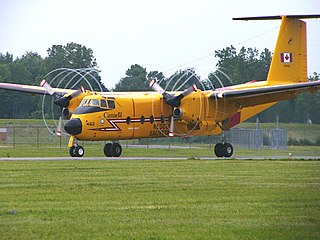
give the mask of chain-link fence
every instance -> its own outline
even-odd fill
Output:
[[[0,145],[5,145],[15,147],[18,145],[29,145],[36,148],[39,148],[47,146],[56,147],[63,147],[68,144],[69,136],[67,135],[63,135],[59,137],[52,135],[44,125],[9,125],[7,126],[0,127]],[[266,146],[271,149],[286,149],[287,147],[288,138],[287,131],[282,129],[272,129],[268,130],[256,129],[246,129],[236,128],[226,133],[226,138],[228,142],[230,142],[240,148],[253,149],[260,149]],[[208,136],[204,137],[192,137],[149,139],[139,139],[124,141],[122,143],[125,148],[142,145],[147,148],[154,145],[163,145],[168,148],[181,145],[188,146],[191,148],[201,144],[201,147],[213,148],[215,144],[221,140],[221,136]],[[97,142],[86,142],[86,144],[94,144]],[[52,125],[52,132],[56,128]]]
[[[240,147],[248,149],[262,149],[263,147],[267,147],[271,149],[287,149],[288,135],[287,131],[283,129],[269,129],[265,130],[261,129],[246,129],[236,128],[231,130],[231,143]]]
[[[45,126],[41,125],[9,125],[4,127],[0,127],[0,132],[2,133],[0,139],[0,144],[7,145],[12,145],[14,148],[18,145],[30,145],[34,147],[39,148],[42,146],[49,145],[61,146],[68,143],[69,136],[64,135],[60,138],[55,136],[50,133]],[[54,127],[51,128],[54,129]]]

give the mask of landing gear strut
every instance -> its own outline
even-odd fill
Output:
[[[106,157],[119,157],[122,153],[122,149],[121,145],[117,142],[112,142],[114,143],[109,143],[105,144],[104,149],[104,153]]]
[[[230,143],[226,142],[225,129],[224,131],[226,122],[225,120],[223,123],[222,121],[222,126],[218,125],[222,130],[222,134],[221,136],[222,140],[221,142],[216,144],[214,150],[215,155],[218,157],[231,157],[233,153],[233,147]]]

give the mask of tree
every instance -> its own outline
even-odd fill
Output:
[[[135,64],[130,67],[126,72],[126,77],[122,78],[115,86],[115,91],[120,91],[118,92],[125,91],[139,91],[150,90],[147,83],[146,78],[147,74],[146,69],[137,64]]]
[[[188,69],[176,71],[174,74],[164,81],[163,86],[166,90],[173,90],[171,91],[183,90],[190,87],[191,85],[195,83],[195,84],[199,81],[200,77],[195,73],[195,69],[193,68],[186,68]]]
[[[215,51],[215,57],[218,57],[219,59],[217,64],[218,70],[210,74],[209,79],[213,82],[215,86],[220,87],[220,85],[228,86],[231,85],[244,83],[253,80],[266,80],[268,72],[271,61],[272,55],[270,51],[266,49],[260,54],[256,48],[248,48],[242,47],[237,53],[236,47],[232,46],[225,48],[221,50]]]
[[[6,55],[5,55],[1,53],[0,54],[0,64],[12,63],[13,61],[13,55],[8,53],[7,51]]]
[[[54,45],[48,49],[48,57],[45,59],[46,73],[49,73],[54,70],[62,68],[78,69],[85,68],[98,68],[97,64],[96,59],[93,54],[93,50],[79,44],[71,42],[64,46],[62,45]],[[95,81],[96,80],[91,79],[92,77],[96,79],[102,87],[102,91],[108,91],[108,90],[101,81],[101,78],[97,72],[91,72],[91,75],[86,75],[86,77],[89,81],[94,91],[100,91],[100,89]],[[70,80],[74,83],[83,76],[78,75],[75,79],[73,73],[67,77],[63,74],[57,81],[58,82],[63,78],[66,85]],[[73,87],[78,89],[82,84],[86,89],[90,89],[86,82],[82,81],[77,85]]]
[[[2,95],[2,102],[1,106],[0,117],[5,118],[24,118],[28,117],[31,112],[35,103],[33,98],[30,94],[26,94],[17,92],[13,92],[1,90],[0,94]],[[0,80],[5,82],[14,83],[28,84],[32,84],[33,81],[31,72],[28,68],[26,63],[29,61],[23,61],[18,58],[13,62],[8,61],[0,64]],[[39,99],[39,96],[36,101],[36,103]]]
[[[61,68],[71,68],[75,69],[82,68],[90,68],[97,67],[97,63],[95,57],[93,56],[93,52],[91,48],[88,48],[79,44],[71,42],[64,46],[60,45],[54,45],[47,50],[49,56],[44,60],[46,60],[47,70],[48,72],[54,69]]]

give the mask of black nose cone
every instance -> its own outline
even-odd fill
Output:
[[[64,126],[65,131],[70,134],[73,135],[77,135],[81,133],[82,129],[82,123],[80,119],[79,118],[76,118],[72,119],[66,122],[66,124]]]

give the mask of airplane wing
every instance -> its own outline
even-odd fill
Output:
[[[0,89],[23,92],[27,93],[43,95],[45,94],[49,94],[46,90],[45,88],[39,86],[25,85],[20,84],[4,83],[0,83]],[[63,95],[77,91],[78,90],[69,89],[53,88],[57,94]]]
[[[227,90],[219,89],[215,90],[210,96],[211,98],[219,100],[233,100],[239,103],[243,107],[248,107],[257,105],[262,104],[276,102],[285,100],[290,99],[294,97],[299,93],[306,92],[314,92],[320,89],[320,81],[313,81],[309,82],[304,82],[295,84],[277,85],[261,87],[257,88],[237,89],[233,90],[229,88]]]

